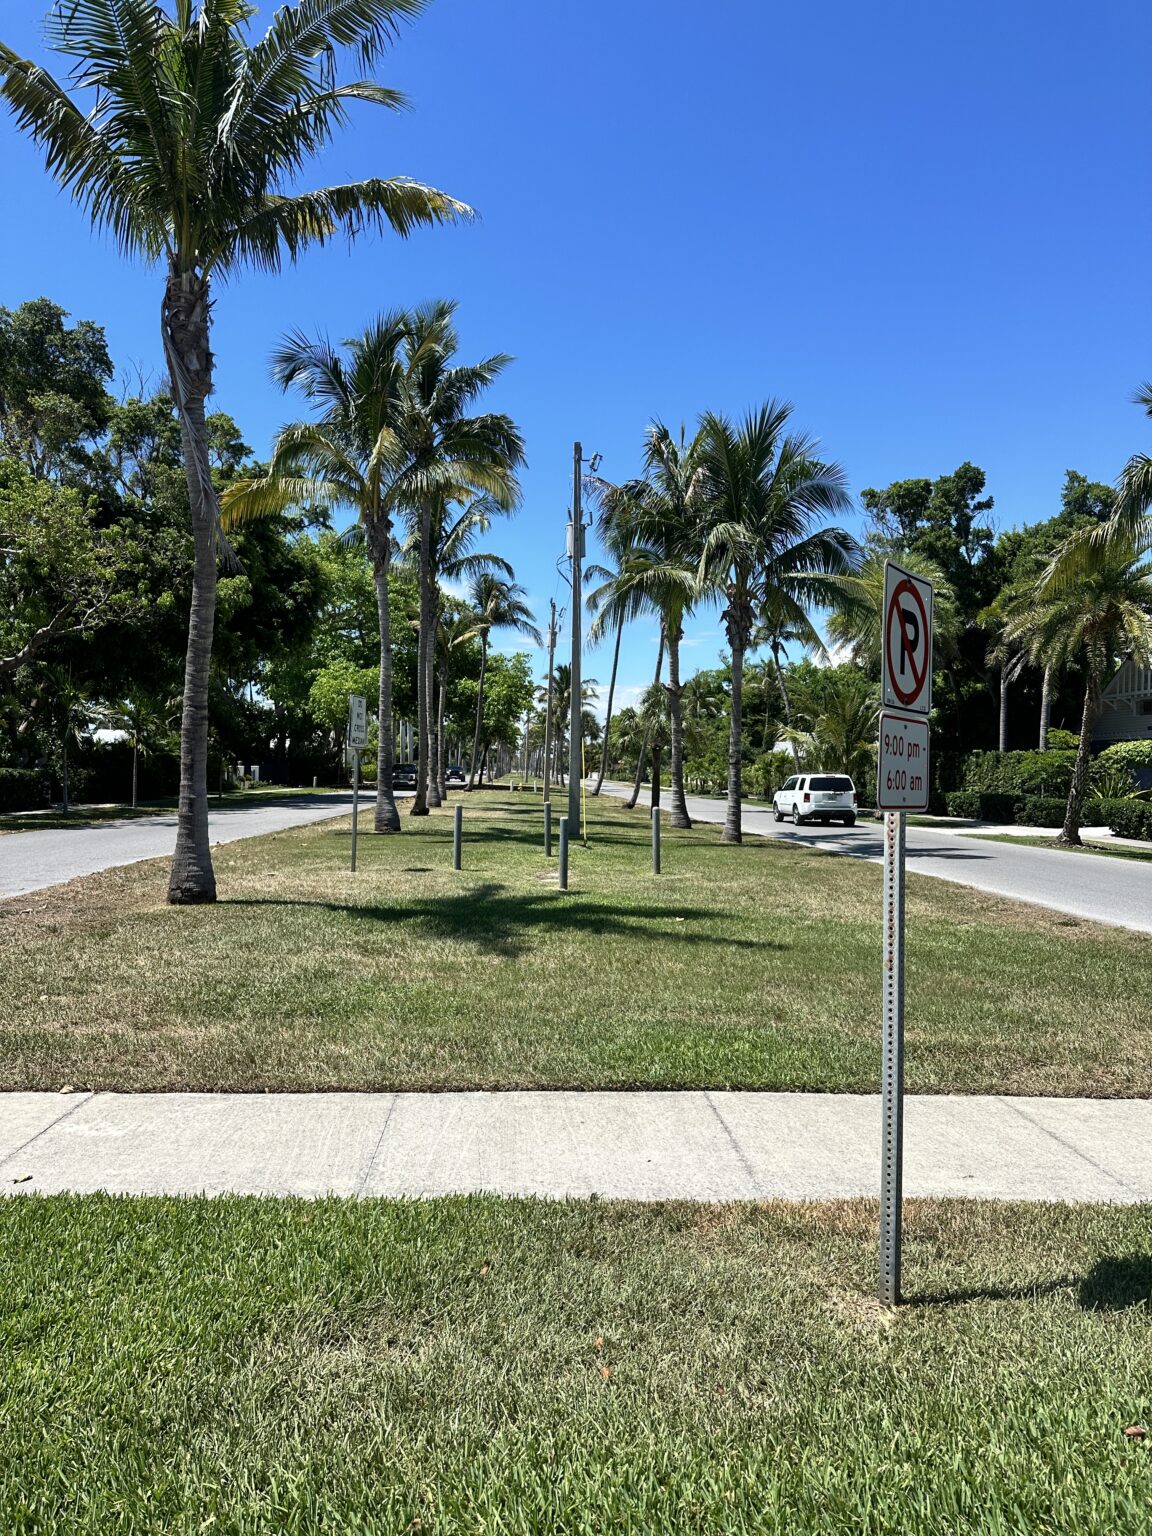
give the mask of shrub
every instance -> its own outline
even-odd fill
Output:
[[[38,769],[0,766],[0,812],[16,812],[42,808],[51,804],[51,785],[48,776]]]
[[[1076,751],[1079,743],[1079,737],[1076,732],[1056,727],[1048,729],[1047,737],[1048,751],[1057,750]]]
[[[1045,798],[1033,796],[1025,799],[1018,808],[1017,824],[1022,825],[1049,828],[1059,828],[1063,825],[1066,809],[1066,800],[1057,798]]]
[[[1050,751],[982,752],[971,753],[964,771],[963,789],[1014,795],[1056,798],[1069,792],[1075,759],[1075,752]]]
[[[953,792],[945,798],[949,815],[981,820],[999,824],[1009,824],[1017,820],[1017,808],[1024,803],[1022,796],[992,791],[981,792],[966,790]]]
[[[1152,840],[1152,804],[1138,800],[1124,800],[1111,803],[1109,807],[1109,824],[1116,835],[1130,838]]]

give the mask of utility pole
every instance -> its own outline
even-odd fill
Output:
[[[584,534],[581,499],[582,445],[576,441],[573,448],[573,489],[571,522],[569,526],[572,594],[571,617],[570,704],[568,812],[568,825],[577,829],[581,828],[582,744],[582,688],[581,671],[582,565]]]
[[[553,716],[554,657],[556,638],[556,608],[555,599],[550,599],[549,643],[547,679],[545,734],[543,773],[544,789],[544,801],[550,801]]]

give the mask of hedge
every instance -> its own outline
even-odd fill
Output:
[[[1109,802],[1109,823],[1114,833],[1119,836],[1136,839],[1152,840],[1152,803],[1134,799]]]
[[[1005,824],[1013,823],[1017,818],[1017,808],[1024,803],[1022,795],[988,791],[960,790],[945,796],[948,815]]]
[[[947,796],[948,814],[997,824],[1059,828],[1063,826],[1066,810],[1066,800],[1052,797],[1015,797],[1001,794],[958,791]],[[1085,827],[1110,827],[1118,836],[1152,839],[1152,802],[1135,799],[1111,800],[1087,798],[1082,806],[1081,825]]]
[[[38,769],[0,766],[0,812],[17,812],[42,808],[51,804],[51,784],[46,774]]]

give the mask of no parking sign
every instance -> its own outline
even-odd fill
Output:
[[[882,650],[882,687],[884,707],[927,715],[932,708],[932,618],[933,590],[932,583],[888,560],[885,567]]]

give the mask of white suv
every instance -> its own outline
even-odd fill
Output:
[[[775,822],[782,822],[788,815],[796,826],[817,820],[826,824],[835,819],[850,827],[855,824],[858,799],[852,779],[846,775],[828,774],[791,776],[774,795],[773,804]]]

